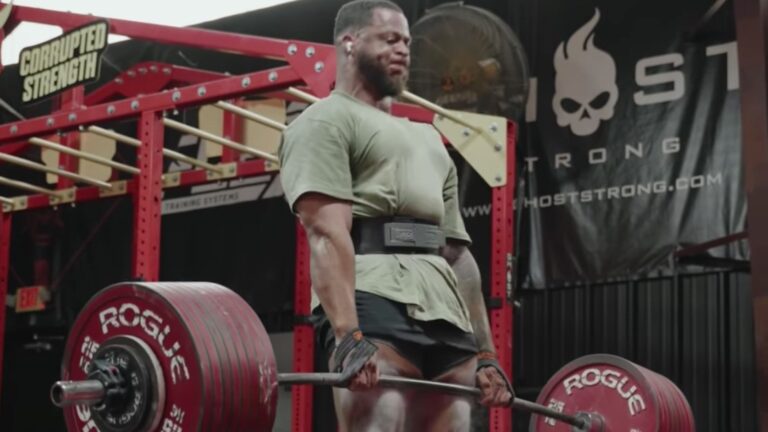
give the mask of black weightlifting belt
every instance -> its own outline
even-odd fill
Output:
[[[433,223],[411,218],[392,217],[374,218],[361,218],[353,218],[351,234],[356,254],[439,254],[439,250],[445,243],[445,237],[439,226]]]

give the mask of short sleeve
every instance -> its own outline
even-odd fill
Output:
[[[350,139],[339,130],[338,126],[326,121],[309,118],[298,118],[284,131],[278,153],[281,167],[281,180],[286,199],[293,212],[296,200],[304,194],[312,192],[324,194],[342,200],[352,201],[353,197],[349,157]]]
[[[444,207],[445,211],[441,228],[445,234],[446,238],[458,240],[471,243],[471,238],[467,232],[461,215],[458,191],[458,178],[455,166],[451,160],[449,172],[444,184],[443,191]]]

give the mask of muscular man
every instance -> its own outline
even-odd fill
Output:
[[[483,405],[505,405],[514,395],[495,358],[477,265],[467,247],[470,241],[459,212],[456,170],[437,132],[429,125],[417,124],[388,114],[390,99],[403,91],[408,77],[410,32],[407,21],[400,7],[386,0],[355,0],[343,6],[337,14],[334,33],[337,56],[336,90],[328,97],[312,105],[285,130],[279,153],[282,181],[287,200],[305,228],[311,251],[311,275],[315,313],[322,318],[317,332],[331,354],[330,368],[348,376],[348,387],[333,389],[337,416],[341,431],[469,431],[472,402],[465,398],[403,389],[376,387],[379,373],[481,387]]]

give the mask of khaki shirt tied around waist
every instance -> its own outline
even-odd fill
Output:
[[[328,97],[310,106],[284,130],[280,147],[281,179],[286,198],[292,210],[297,199],[305,193],[314,192],[351,202],[354,217],[408,216],[430,221],[440,225],[447,238],[471,242],[459,211],[457,176],[455,167],[438,133],[431,126],[392,116],[339,91],[335,91]],[[355,257],[356,289],[378,295],[406,305],[410,316],[423,321],[443,319],[468,332],[472,332],[468,310],[457,289],[457,278],[444,258],[434,255],[372,254]],[[313,308],[319,303],[313,292]]]

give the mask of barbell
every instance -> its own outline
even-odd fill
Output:
[[[63,410],[68,431],[90,432],[268,431],[273,427],[276,411],[278,385],[310,384],[333,385],[339,382],[339,373],[277,373],[274,355],[267,333],[255,312],[239,295],[220,285],[202,282],[132,282],[113,285],[102,290],[87,303],[73,325],[66,344],[61,371],[62,380],[52,385],[51,400]],[[581,357],[563,367],[548,381],[536,402],[516,398],[511,404],[514,409],[531,412],[530,431],[692,431],[695,427],[691,410],[681,391],[669,379],[619,357],[599,354]],[[480,390],[472,387],[392,376],[381,376],[379,386],[438,392],[473,398],[480,396]]]

